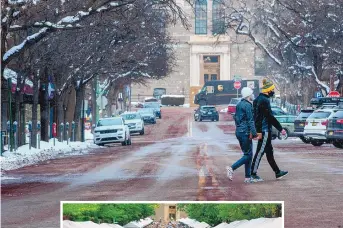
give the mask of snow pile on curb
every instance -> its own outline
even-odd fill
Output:
[[[184,104],[183,107],[188,108],[190,107],[190,104]]]
[[[43,161],[59,157],[76,155],[87,154],[90,149],[99,148],[99,146],[96,146],[92,141],[84,142],[69,142],[69,146],[65,140],[63,143],[56,140],[54,147],[53,143],[53,139],[51,139],[50,142],[41,141],[40,146],[41,149],[32,148],[29,151],[29,145],[20,146],[17,151],[10,152],[10,151],[5,152],[0,159],[1,170],[11,170],[20,168],[26,166],[36,164]]]

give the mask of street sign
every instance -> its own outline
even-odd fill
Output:
[[[241,88],[241,82],[239,81],[235,81],[234,84],[234,88],[238,90],[239,89]]]
[[[317,91],[315,95],[316,98],[318,98],[322,97],[322,95],[321,91]]]
[[[332,91],[326,96],[329,97],[340,97],[340,93],[336,91]]]
[[[234,81],[241,81],[242,79],[242,77],[238,75],[234,75]]]
[[[108,103],[108,101],[106,97],[104,96],[100,96],[102,97],[98,97],[97,100],[97,104],[100,108],[101,109],[105,109],[105,108]],[[88,107],[88,102],[87,104],[87,109]]]

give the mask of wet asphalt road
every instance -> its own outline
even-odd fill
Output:
[[[95,200],[152,201],[156,200],[167,201],[280,201],[285,201],[285,227],[337,227],[343,224],[343,150],[339,150],[330,145],[319,147],[304,144],[299,140],[291,138],[285,141],[273,140],[276,160],[281,169],[286,169],[291,173],[282,180],[277,181],[264,156],[259,169],[259,175],[265,179],[263,183],[244,184],[244,167],[236,171],[233,182],[227,180],[224,166],[230,165],[241,156],[237,140],[234,135],[234,127],[231,118],[222,114],[220,122],[193,122],[192,109],[178,108],[164,108],[163,117],[156,125],[147,126],[145,136],[133,136],[133,145],[128,147],[112,145],[92,151],[89,155],[76,156],[46,161],[38,165],[18,169],[6,173],[6,177],[14,177],[19,179],[4,180],[1,187],[2,195],[1,209],[2,227],[59,227],[59,204],[61,200]]]

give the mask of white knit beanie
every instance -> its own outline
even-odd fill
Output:
[[[253,90],[252,89],[248,87],[243,87],[245,88],[242,88],[241,92],[242,98],[246,98],[252,95],[253,94]]]

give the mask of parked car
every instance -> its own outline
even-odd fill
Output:
[[[144,135],[144,122],[140,113],[136,112],[126,112],[121,115],[124,120],[126,125],[128,125],[129,129],[131,134],[135,133],[139,133],[140,135]]]
[[[307,119],[305,123],[304,132],[304,136],[309,138],[311,142],[312,145],[316,146],[320,146],[325,143],[329,143],[329,141],[326,136],[328,123],[328,119],[335,114],[333,109],[329,109],[321,108],[323,109],[318,109],[313,112]]]
[[[109,118],[102,118],[98,121],[94,130],[94,143],[101,146],[111,143],[120,143],[124,146],[129,145],[131,145],[131,140],[129,128],[125,123],[123,118],[121,117],[113,117]]]
[[[139,108],[138,113],[141,115],[144,122],[145,123],[149,123],[156,124],[156,117],[154,109],[148,108],[142,108],[144,109],[140,109]]]
[[[150,108],[154,109],[156,117],[158,117],[160,120],[162,117],[161,111],[161,107],[160,103],[156,102],[147,102],[143,104],[143,108]]]
[[[219,114],[217,110],[216,111],[216,107],[212,106],[202,106],[195,110],[194,117],[195,121],[201,121],[207,119],[211,120],[212,121],[219,121]]]
[[[294,122],[296,118],[296,116],[290,115],[284,115],[282,116],[275,116],[276,118],[280,123],[283,128],[284,130],[285,128],[286,134],[284,135],[282,135],[277,129],[273,127],[272,130],[272,135],[275,140],[276,137],[281,140],[285,140],[289,137],[295,136],[294,135]]]
[[[279,116],[288,115],[288,113],[284,111],[279,107],[275,106],[271,106],[272,114],[275,116]]]
[[[227,109],[228,114],[234,115],[236,111],[236,106],[241,100],[241,98],[232,98],[230,101],[229,105],[228,106],[228,111]]]
[[[299,137],[304,143],[308,144],[311,142],[309,138],[304,136],[304,131],[306,119],[315,111],[312,109],[304,109],[306,110],[301,110],[300,114],[297,117],[294,122],[294,136]]]
[[[342,109],[337,111],[328,119],[327,134],[327,139],[331,141],[335,147],[342,149],[343,149],[343,111]]]

